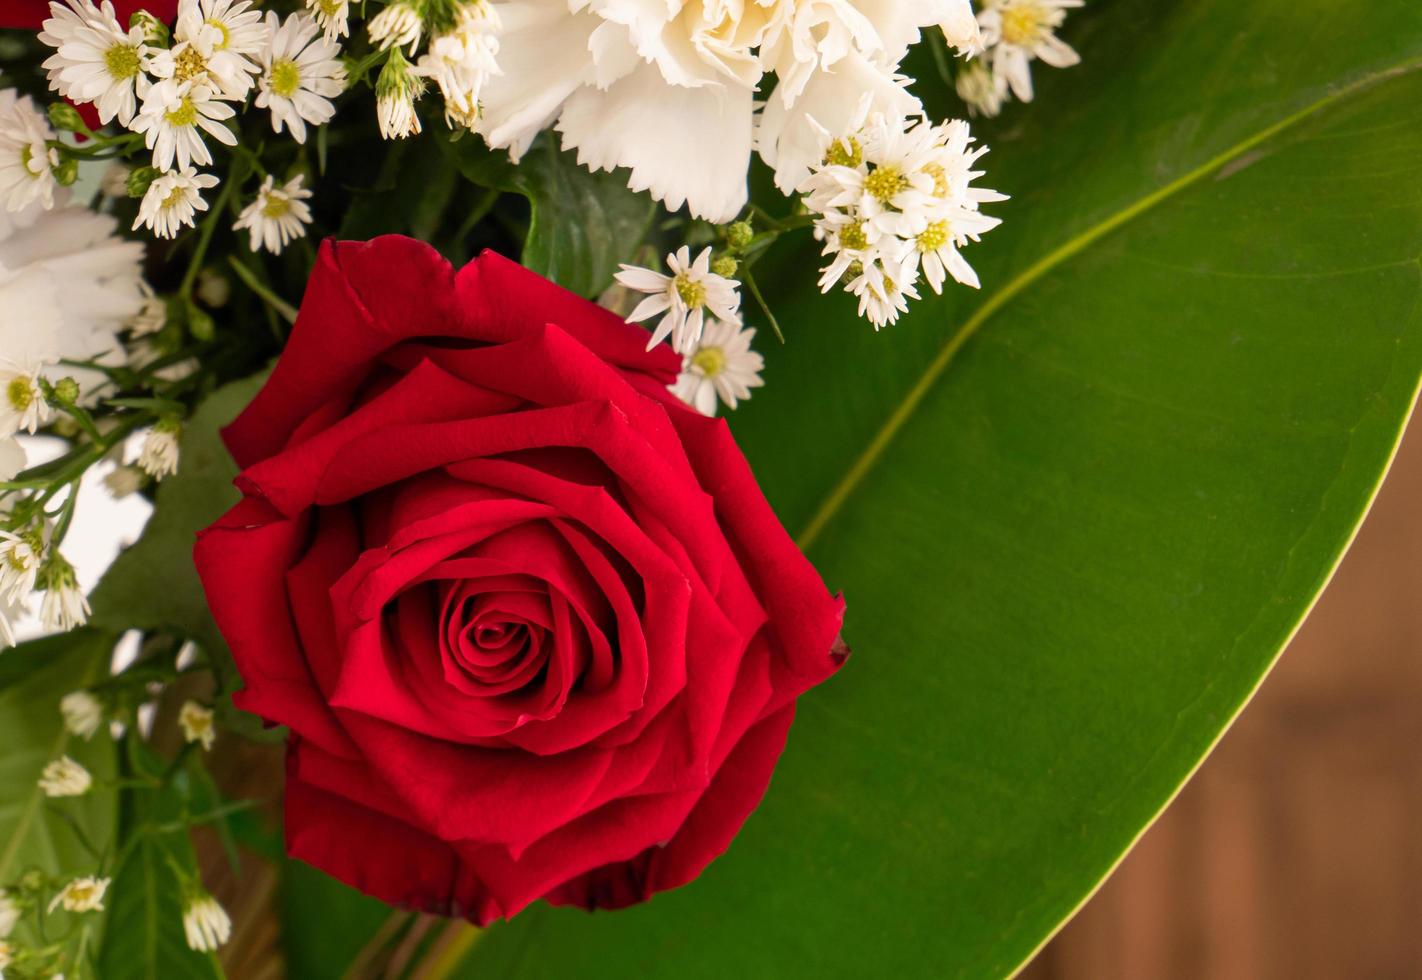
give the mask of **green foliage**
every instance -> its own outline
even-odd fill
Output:
[[[219,431],[249,402],[265,378],[265,373],[230,384],[213,393],[184,425],[180,443],[180,464],[178,473],[165,479],[157,489],[155,513],[138,542],[121,554],[89,598],[93,607],[92,623],[114,629],[173,629],[195,640],[211,656],[224,690],[230,690],[234,682],[225,647],[208,611],[201,585],[193,568],[192,553],[196,532],[208,525],[239,499],[232,482],[237,470],[220,440]]]
[[[481,186],[524,195],[531,205],[531,216],[521,262],[528,267],[578,294],[593,296],[609,286],[619,263],[630,260],[648,230],[655,208],[650,196],[628,190],[626,171],[593,173],[578,165],[575,154],[560,151],[551,133],[540,137],[515,169],[503,151],[492,151],[473,137],[440,142],[465,178]]]
[[[283,865],[280,901],[282,928],[282,945],[288,976],[312,980],[341,980],[362,949],[395,912],[378,900],[368,897],[304,863],[288,859]]]
[[[986,289],[923,302],[900,324],[875,336],[843,296],[818,297],[807,273],[812,251],[778,249],[759,278],[786,284],[770,297],[790,343],[765,345],[767,385],[733,422],[772,502],[848,605],[846,633],[856,653],[840,676],[806,698],[764,805],[726,855],[695,884],[616,915],[537,909],[485,935],[456,975],[469,978],[1000,977],[1011,973],[1074,911],[1170,798],[1247,700],[1328,578],[1375,491],[1415,397],[1422,361],[1422,7],[1372,4],[1365,18],[1331,1],[1115,0],[1073,14],[1065,36],[1083,52],[1083,66],[1059,73],[1037,66],[1038,100],[979,130],[992,146],[983,183],[1015,196],[994,210],[1007,222],[970,251]]]

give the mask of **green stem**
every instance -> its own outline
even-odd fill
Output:
[[[218,223],[224,218],[225,206],[241,179],[240,168],[241,157],[233,160],[233,165],[219,195],[204,220],[199,234],[199,238],[178,292],[183,296],[190,296],[194,284],[199,273],[208,248]]]
[[[764,313],[775,335],[781,343],[785,344],[785,339],[777,320],[763,296],[750,268],[746,266],[743,276],[743,280]]]
[[[295,324],[298,310],[282,299],[265,284],[260,281],[255,273],[240,262],[235,255],[228,255],[228,262],[237,276],[245,285],[290,324]]]

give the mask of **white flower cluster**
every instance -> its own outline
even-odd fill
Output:
[[[376,84],[377,116],[382,136],[387,139],[405,138],[422,130],[414,106],[429,81],[442,93],[446,123],[452,128],[475,129],[481,112],[481,94],[488,79],[501,73],[498,62],[500,18],[490,0],[393,0],[368,22],[367,29],[372,43],[389,52]],[[427,49],[412,65],[403,52],[415,57],[427,28],[432,31]]]
[[[982,44],[981,56],[960,67],[956,80],[957,91],[972,113],[990,117],[998,115],[1004,103],[1013,97],[1025,102],[1034,99],[1031,63],[1037,59],[1052,67],[1065,68],[1079,63],[1080,59],[1076,51],[1055,35],[1064,22],[1068,9],[1082,7],[1085,0],[981,0],[982,8],[977,14]]]
[[[948,277],[976,289],[978,276],[958,251],[1001,222],[980,212],[980,205],[1007,199],[1003,194],[971,185],[983,172],[972,167],[988,148],[975,145],[967,123],[959,119],[935,126],[923,117],[907,118],[874,113],[862,124],[834,137],[822,130],[819,162],[800,187],[806,207],[815,215],[815,233],[828,259],[819,283],[825,293],[840,283],[859,299],[859,312],[877,328],[895,322],[910,300],[919,298],[916,286],[921,275],[939,295]],[[868,100],[861,104],[861,112],[868,112]]]
[[[126,29],[117,21],[111,1],[67,0],[53,3],[39,39],[57,50],[44,64],[52,90],[78,104],[95,104],[101,124],[114,121],[143,137],[157,173],[147,184],[134,228],[146,226],[160,237],[172,238],[208,207],[202,193],[218,184],[218,179],[197,169],[214,162],[208,140],[235,147],[238,137],[229,123],[254,92],[254,106],[268,111],[273,131],[304,143],[310,126],[322,126],[335,115],[332,99],[345,88],[346,74],[334,36],[345,31],[345,4],[314,0],[315,17],[302,13],[281,17],[254,9],[252,0],[181,0],[172,32],[143,13]],[[11,208],[37,198],[50,202],[59,158],[52,146],[55,136],[44,117],[27,104],[17,111],[0,102],[0,191]],[[252,230],[253,243],[275,251],[292,238],[304,234],[307,210],[288,206],[295,197],[284,188],[278,200],[264,187],[255,217],[240,226]]]

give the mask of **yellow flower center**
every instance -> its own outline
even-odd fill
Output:
[[[720,374],[725,368],[727,360],[723,350],[718,347],[702,347],[692,358],[692,363],[705,377],[714,377]]]
[[[924,166],[923,171],[934,179],[934,194],[940,198],[948,196],[949,188],[946,172],[940,164],[931,163]]]
[[[1033,46],[1049,32],[1051,25],[1049,11],[1039,4],[1030,0],[1028,2],[1015,4],[1002,12],[1002,39],[1010,45],[1029,47]]]
[[[853,137],[848,137],[833,142],[827,151],[824,160],[826,165],[858,167],[863,159],[861,144]]]
[[[174,76],[180,81],[190,81],[205,74],[207,70],[206,62],[199,52],[191,46],[187,46],[175,58]]]
[[[215,18],[210,18],[205,21],[206,25],[216,28],[221,36],[221,41],[214,46],[214,50],[225,50],[229,45],[231,40],[229,31],[225,24]]]
[[[33,165],[35,158],[34,149],[32,144],[27,144],[21,147],[20,154],[21,163],[26,173],[33,179],[37,179],[43,172],[43,167],[37,169]]]
[[[320,12],[328,17],[333,17],[340,13],[345,4],[346,0],[319,0],[318,5]]]
[[[165,210],[173,208],[183,200],[185,195],[184,189],[180,187],[175,187],[164,199],[161,204],[161,208]]]
[[[934,252],[946,245],[950,239],[950,229],[947,220],[931,223],[917,238],[917,244],[920,251],[924,253]]]
[[[34,391],[28,380],[22,377],[18,377],[11,380],[6,389],[6,396],[9,403],[15,411],[22,412],[29,408],[34,399]]]
[[[194,125],[198,118],[197,109],[189,98],[185,96],[181,100],[179,105],[174,109],[167,111],[164,116],[165,120],[174,127],[185,127]]]
[[[301,79],[300,71],[295,61],[288,59],[282,59],[274,62],[270,70],[269,79],[270,88],[275,94],[284,98],[291,98],[296,92],[300,85]]]
[[[291,208],[290,201],[283,195],[273,193],[268,196],[261,209],[261,214],[267,218],[276,219],[284,216],[290,212]]]
[[[851,251],[858,251],[868,248],[869,240],[862,223],[856,222],[841,229],[838,236],[841,248]]]
[[[117,43],[110,46],[104,53],[104,61],[105,67],[110,76],[118,80],[127,80],[137,75],[140,69],[139,57],[135,47],[124,43]]]
[[[872,196],[884,204],[890,203],[895,197],[909,186],[909,180],[897,167],[886,165],[877,168],[865,178],[865,190]]]
[[[704,284],[698,281],[690,279],[685,273],[679,273],[674,280],[674,286],[679,297],[688,308],[695,309],[701,307],[706,302],[706,289]]]

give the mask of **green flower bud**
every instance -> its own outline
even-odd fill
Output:
[[[131,16],[129,23],[130,28],[137,27],[142,28],[145,42],[152,46],[167,47],[169,42],[169,32],[167,26],[153,15],[145,10],[139,10]]]
[[[160,171],[150,166],[142,166],[134,169],[129,173],[126,184],[128,196],[132,198],[140,198],[144,196],[152,182],[160,175]]]
[[[194,339],[203,342],[211,340],[215,332],[215,325],[212,317],[208,314],[195,306],[190,306],[188,311],[187,324],[189,332]]]
[[[74,184],[78,176],[78,158],[64,156],[53,170],[54,177],[61,186],[68,186]]]
[[[67,131],[77,131],[87,128],[76,108],[65,102],[50,103],[47,110],[49,120],[56,130]]]
[[[739,251],[748,247],[754,237],[754,231],[750,221],[739,221],[728,226],[726,230],[726,237],[728,245],[732,250]]]
[[[66,376],[55,383],[53,387],[54,400],[61,405],[72,406],[77,402],[80,392],[79,384],[74,378]]]
[[[726,254],[722,254],[713,261],[712,266],[712,271],[716,274],[728,278],[734,277],[739,269],[739,263],[733,256]]]

